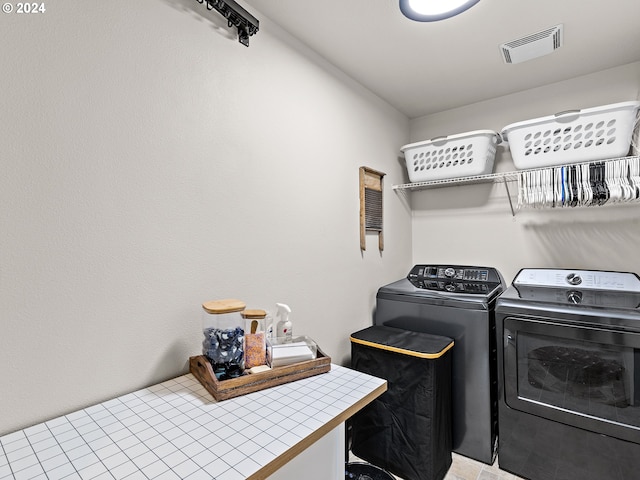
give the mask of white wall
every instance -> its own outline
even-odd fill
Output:
[[[637,252],[640,241],[640,204],[625,206],[586,207],[581,209],[523,210],[512,217],[505,188],[502,184],[484,184],[442,188],[412,193],[413,219],[413,263],[448,263],[495,266],[509,283],[521,268],[531,267],[581,268],[640,272],[640,257]],[[411,143],[439,136],[485,129],[497,131],[511,123],[542,117],[565,110],[587,108],[640,98],[640,63],[634,63],[606,71],[416,119],[411,122]],[[509,150],[499,147],[494,168],[498,171],[513,171],[514,167]],[[510,185],[512,201],[517,202],[516,183]]]
[[[0,52],[0,166],[0,435],[186,372],[188,357],[200,353],[202,301],[233,297],[246,301],[249,308],[272,309],[276,301],[290,304],[295,333],[310,335],[337,364],[348,359],[350,333],[370,324],[377,287],[405,275],[411,263],[410,213],[389,188],[403,179],[398,147],[408,141],[409,120],[304,48],[257,12],[261,28],[248,49],[239,44],[223,18],[193,0],[81,2],[62,0],[46,3],[46,14],[1,16],[3,46]],[[385,172],[385,251],[378,253],[376,236],[370,235],[365,253],[359,249],[358,168],[363,165]]]

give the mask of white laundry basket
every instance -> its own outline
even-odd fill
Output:
[[[404,154],[409,178],[412,183],[488,174],[492,172],[496,150],[496,146],[501,140],[499,134],[490,130],[481,130],[436,138],[403,146],[401,150]]]
[[[511,124],[503,128],[501,133],[504,140],[508,142],[516,169],[527,169],[615,158],[625,156],[629,153],[632,136],[637,117],[640,101],[631,101],[586,109],[568,111],[545,117]]]

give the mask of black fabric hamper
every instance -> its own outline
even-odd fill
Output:
[[[450,338],[383,326],[373,326],[351,334],[352,369],[388,380],[388,390],[351,418],[351,451],[359,458],[384,469],[407,480],[441,480],[447,472],[452,462],[451,403],[451,350],[454,342]]]

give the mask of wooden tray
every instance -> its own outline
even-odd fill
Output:
[[[331,358],[326,355],[318,348],[316,359],[274,368],[268,371],[254,374],[246,374],[237,378],[219,381],[215,376],[211,365],[204,355],[189,357],[190,371],[201,383],[205,388],[217,401],[224,400],[312,376],[328,372],[331,368]]]

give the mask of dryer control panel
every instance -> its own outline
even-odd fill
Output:
[[[608,308],[628,308],[635,309],[640,307],[640,278],[637,274],[630,272],[593,271],[583,270],[550,269],[522,269],[512,282],[520,298],[532,301],[547,302],[570,305],[593,306]]]
[[[414,266],[407,276],[407,278],[415,287],[423,289],[431,290],[472,294],[487,294],[502,282],[496,269],[487,267],[444,265],[425,265],[419,264]]]

